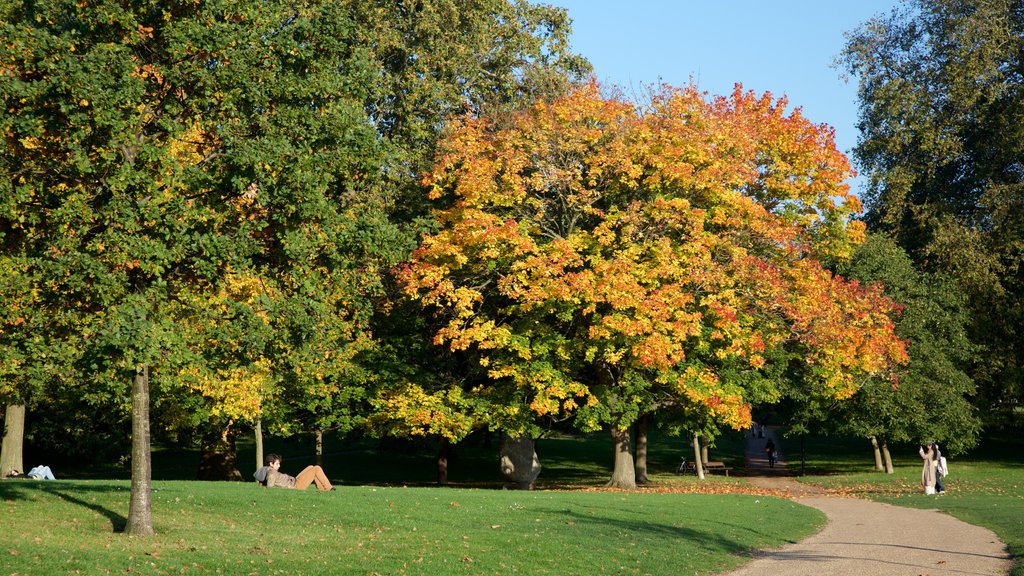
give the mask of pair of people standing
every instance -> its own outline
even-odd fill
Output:
[[[923,461],[922,474],[922,484],[926,494],[943,494],[945,490],[941,479],[946,471],[941,465],[943,459],[938,444],[934,442],[928,442],[926,445],[919,447],[919,454]]]

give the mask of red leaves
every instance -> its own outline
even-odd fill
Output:
[[[720,382],[712,367],[729,358],[741,358],[754,369],[764,366],[766,352],[783,345],[799,344],[824,392],[840,397],[850,394],[854,374],[882,372],[906,357],[887,316],[894,306],[876,289],[834,278],[814,260],[818,253],[844,258],[863,237],[863,226],[848,220],[861,206],[842,181],[851,173],[848,162],[835,148],[830,128],[812,124],[796,112],[785,115],[786,102],[736,89],[730,96],[710,98],[693,87],[664,90],[644,111],[605,97],[592,84],[551,103],[539,104],[498,128],[480,119],[465,119],[443,143],[435,171],[425,179],[432,198],[447,198],[451,206],[437,214],[442,230],[426,237],[402,276],[407,291],[452,319],[436,339],[457,349],[475,347],[493,376],[517,387],[535,412],[548,414],[574,407],[573,395],[589,396],[587,385],[575,381],[574,371],[591,362],[647,374],[649,387],[666,387],[680,399],[702,405],[721,422],[741,427],[749,423],[749,410],[737,385]],[[538,377],[536,361],[562,373],[561,378]]]

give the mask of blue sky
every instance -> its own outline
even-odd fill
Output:
[[[856,84],[841,78],[843,70],[833,67],[834,60],[844,46],[844,34],[876,15],[887,14],[900,3],[896,0],[794,0],[717,2],[713,0],[545,0],[554,5],[566,8],[573,19],[573,48],[592,62],[598,81],[628,88],[660,82],[680,87],[693,79],[701,89],[716,94],[729,94],[736,82],[758,93],[769,91],[777,96],[786,95],[791,106],[802,106],[804,115],[812,121],[835,127],[838,148],[848,154],[857,141]]]

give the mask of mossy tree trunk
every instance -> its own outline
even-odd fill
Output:
[[[887,442],[883,439],[882,446],[882,451],[884,459],[885,471],[886,474],[893,474],[894,470],[891,457],[888,446]]]
[[[254,433],[255,437],[255,450],[256,470],[264,465],[264,454],[263,437],[261,419],[257,417],[255,424],[255,429]]]
[[[324,435],[323,430],[318,429],[315,433],[315,445],[316,465],[323,467],[323,441]]]
[[[440,485],[446,485],[448,482],[448,472],[449,458],[451,450],[449,441],[446,437],[441,437],[440,442],[440,446],[438,451],[437,468],[437,483]]]

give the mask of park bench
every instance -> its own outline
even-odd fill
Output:
[[[724,473],[727,478],[732,468],[725,465],[725,463],[720,461],[709,461],[703,466],[706,473],[719,471]],[[684,473],[689,472],[696,473],[696,462],[688,461],[684,458],[677,469],[677,473]]]

